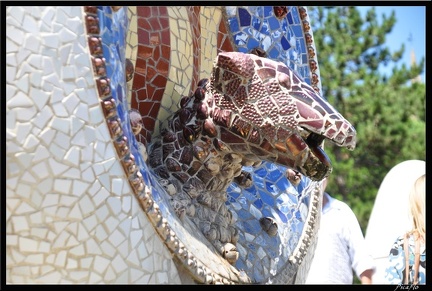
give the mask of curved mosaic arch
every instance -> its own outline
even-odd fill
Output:
[[[143,7],[129,8],[129,18],[137,20],[137,24],[127,24],[128,17],[125,13],[114,19],[121,7],[91,7],[85,6],[86,24],[90,51],[102,106],[113,142],[130,183],[143,209],[164,243],[180,262],[192,275],[194,281],[210,284],[225,283],[257,283],[257,278],[250,278],[246,271],[239,270],[229,264],[219,256],[208,250],[209,246],[204,238],[197,240],[188,235],[191,231],[176,222],[169,209],[161,210],[160,203],[165,209],[167,202],[158,194],[165,190],[152,183],[150,175],[143,177],[148,170],[143,159],[144,153],[133,149],[143,149],[151,139],[152,133],[158,129],[157,123],[176,110],[179,98],[197,83],[201,71],[209,75],[210,68],[201,70],[200,45],[199,40],[201,32],[200,7],[178,7],[178,13],[171,7]],[[293,38],[297,37],[304,40],[301,44],[307,44],[307,50],[303,48],[302,63],[289,58],[287,63],[298,72],[319,92],[319,72],[306,7],[290,7],[289,13],[286,7],[264,7],[263,14],[267,13],[268,25],[276,24],[277,8],[283,9],[278,18],[287,26],[292,24],[297,16],[297,24],[291,32]],[[276,275],[267,270],[265,281],[272,282],[279,280],[285,283],[291,282],[313,239],[315,223],[319,216],[319,190],[309,190],[310,200],[309,210],[299,242],[283,266],[276,270]],[[226,10],[220,8],[217,48],[213,53],[236,50],[247,52],[247,47],[244,43],[245,38],[253,39],[253,35],[244,37],[247,33],[239,30],[238,35],[243,35],[243,47],[240,41],[232,40],[237,19],[235,10],[244,15],[247,8],[226,7]],[[125,59],[126,51],[119,53],[120,64],[131,63],[136,66],[132,81],[132,89],[128,92],[119,84],[128,77],[117,67],[118,63],[109,58],[116,51],[111,48],[110,55],[106,53],[110,38],[122,39],[127,33],[129,42],[135,49],[137,55],[130,54],[135,63]],[[184,86],[182,76],[174,80],[168,74],[170,62],[180,64],[170,58],[177,48],[179,55],[193,64],[193,69],[185,72],[192,76],[190,83],[175,95],[169,96],[168,87],[175,91],[174,86]],[[138,139],[141,143],[138,147],[129,127],[128,105],[129,102],[144,118],[144,135],[139,134]],[[276,45],[270,52],[275,59],[275,50],[280,61],[287,60],[280,52],[288,46],[287,38],[283,36],[278,52]],[[106,74],[112,75],[114,71],[119,72],[117,88]],[[192,44],[190,49],[181,50],[180,35],[184,38],[189,38],[190,43],[183,42],[183,46]],[[177,21],[185,25],[180,29],[181,25],[170,25],[170,14],[178,17]],[[178,38],[177,47],[171,45],[169,36],[177,34]],[[101,30],[114,31],[111,35],[103,37]],[[106,59],[110,59],[113,69],[106,68]],[[133,42],[130,33],[138,33]],[[201,243],[204,244],[199,248],[190,247]],[[170,97],[170,102],[164,104],[163,100]],[[256,42],[257,46],[263,46],[263,42]],[[128,25],[132,27],[129,32],[125,29]],[[177,95],[177,102],[171,99]],[[160,114],[164,109],[166,114]]]

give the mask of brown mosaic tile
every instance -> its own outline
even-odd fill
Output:
[[[154,129],[157,115],[163,95],[166,84],[169,71],[170,57],[170,42],[169,19],[167,7],[149,7],[137,6],[138,46],[137,57],[135,65],[135,75],[132,83],[131,108],[139,110],[143,118],[143,129],[140,134],[136,136],[138,141],[145,145],[150,141],[151,135]],[[155,114],[149,116],[148,114]]]
[[[231,42],[230,38],[227,32],[226,23],[225,19],[222,18],[219,25],[219,29],[217,39],[217,43],[218,53],[223,52],[228,52],[233,51],[233,46]]]
[[[200,62],[201,52],[200,35],[201,37],[200,18],[200,6],[189,6],[188,9],[188,14],[189,22],[191,26],[193,46],[193,73],[191,85],[191,88],[195,88],[199,80]]]

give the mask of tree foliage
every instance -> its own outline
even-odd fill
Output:
[[[397,20],[394,12],[388,17],[384,15],[379,20],[373,6],[363,19],[356,7],[338,6],[340,7],[309,7],[308,11],[318,57],[322,91],[322,95],[348,120],[353,124],[357,132],[357,146],[353,152],[329,143],[325,143],[325,149],[332,161],[333,171],[329,179],[327,191],[350,205],[358,217],[361,227],[365,231],[378,189],[387,172],[397,164],[403,161],[413,159],[426,160],[425,96],[425,84],[410,81],[421,73],[425,58],[408,68],[404,65],[397,65],[405,49],[403,44],[397,50],[385,46],[386,36],[392,29]],[[396,64],[390,76],[385,75],[379,71],[380,65],[388,66]]]

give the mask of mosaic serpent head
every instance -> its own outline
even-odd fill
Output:
[[[355,149],[356,132],[353,126],[310,86],[285,64],[252,54],[236,52],[221,52],[215,60],[212,73],[209,79],[201,79],[194,93],[182,97],[179,110],[169,119],[168,126],[162,129],[160,136],[149,145],[149,165],[168,193],[172,206],[179,217],[193,222],[213,245],[230,263],[234,264],[236,257],[234,247],[238,239],[238,233],[233,216],[226,206],[227,188],[233,181],[246,187],[251,185],[250,176],[241,169],[245,166],[257,166],[264,161],[272,162],[295,170],[315,181],[320,181],[329,175],[332,170],[331,162],[322,148],[323,141],[327,140],[347,149]]]

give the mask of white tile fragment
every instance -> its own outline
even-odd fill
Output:
[[[104,223],[104,224],[107,229],[109,233],[111,233],[117,228],[119,223],[118,219],[114,218],[117,216],[109,216]]]
[[[86,253],[85,254],[84,244],[80,244],[75,247],[69,250],[70,254],[74,255],[78,257],[81,257],[85,255]]]
[[[42,39],[42,43],[46,46],[50,48],[55,48],[56,50],[59,46],[59,38],[58,34],[43,34],[41,35]]]
[[[32,8],[31,6],[31,10],[30,15],[34,17],[35,18],[37,19],[35,20],[39,20],[41,16],[41,7],[36,6],[33,6]]]
[[[70,167],[62,163],[58,162],[54,159],[53,160],[52,158],[48,160],[48,162],[50,166],[52,172],[54,176],[58,176],[62,173],[66,171],[66,170]]]
[[[79,245],[81,242],[78,241],[75,237],[76,236],[71,235],[68,240],[67,244],[66,245],[67,247],[71,247]]]
[[[70,194],[70,189],[72,184],[72,180],[62,179],[59,178],[54,180],[54,191],[65,194]]]
[[[96,215],[95,216],[92,212],[92,215],[87,216],[83,221],[83,223],[86,228],[89,232],[93,232],[95,227],[98,226]]]
[[[11,108],[20,107],[27,107],[32,106],[34,105],[33,100],[21,91],[19,91],[11,98],[10,98],[6,104],[7,107],[11,109]]]
[[[82,129],[84,124],[86,124],[83,121],[77,118],[71,118],[72,122],[71,129],[71,135],[74,135]]]
[[[110,258],[114,258],[115,255],[117,251],[116,250],[110,243],[105,240],[101,242],[101,248],[106,258],[107,255]]]
[[[119,251],[119,249],[118,247],[125,239],[124,235],[116,229],[110,234],[108,239],[111,244]]]
[[[129,196],[123,196],[122,199],[122,210],[123,212],[128,214],[131,209],[132,198],[129,194]],[[128,231],[129,233],[129,230]]]
[[[34,157],[33,158],[32,163],[36,163],[38,162],[49,158],[50,154],[46,147],[40,144],[39,144],[36,149],[34,153]]]
[[[68,79],[64,79],[62,87],[66,95],[71,94],[76,88],[76,86],[75,77],[69,78],[68,76]]]
[[[7,187],[13,190],[15,190],[16,186],[17,186],[18,178],[19,177],[7,177],[6,182]],[[7,161],[6,163],[8,163]]]
[[[63,90],[57,87],[54,87],[52,91],[50,102],[50,104],[52,104],[63,101],[63,100],[66,96]]]
[[[85,216],[91,214],[95,209],[94,205],[93,204],[88,196],[82,196],[82,197],[79,203],[81,211],[81,213]]]
[[[68,215],[68,217],[72,220],[79,220],[79,221],[83,219],[83,217],[82,215],[78,204],[74,204],[76,205],[73,207]],[[77,239],[81,240],[80,238]]]
[[[76,74],[75,70],[73,66],[62,66],[61,71],[61,76],[63,80],[75,80],[76,78]]]
[[[24,41],[25,33],[20,29],[18,29],[14,27],[9,27],[6,31],[6,35],[7,37],[18,45],[20,46],[22,45]]]
[[[105,119],[102,111],[100,107],[93,107],[89,109],[90,113],[90,122],[94,124],[97,124],[101,122]]]
[[[32,189],[32,193],[30,199],[31,203],[36,207],[34,208],[39,208],[42,201],[43,196],[41,195],[37,189]],[[50,218],[45,218],[45,223],[50,223],[51,218],[49,217]],[[32,224],[33,222],[35,220],[32,220]]]
[[[24,16],[24,20],[23,22],[22,29],[30,33],[36,34],[37,36],[38,32],[38,24],[35,19],[27,14],[27,15]]]
[[[104,122],[97,126],[96,130],[97,130],[96,134],[96,138],[99,140],[106,142],[111,140],[111,136],[106,122]]]
[[[74,146],[72,146],[67,152],[65,156],[65,160],[66,160],[70,163],[75,166],[78,166],[80,162],[80,151],[78,147]]]
[[[15,80],[16,74],[16,67],[12,67],[8,65],[7,67],[6,65],[6,82],[10,84],[13,84]],[[12,96],[7,96],[10,98],[12,98]]]
[[[23,182],[27,182],[28,183],[33,184],[37,182],[36,178],[28,171],[25,171],[21,177],[21,181]]]
[[[31,235],[42,239],[46,239],[47,234],[48,230],[47,228],[43,227],[32,227],[31,230]]]
[[[93,201],[96,207],[98,207],[102,204],[104,204],[106,203],[106,199],[111,195],[109,193],[105,188],[101,188],[93,198]]]
[[[24,151],[16,154],[15,157],[18,161],[22,167],[23,169],[27,169],[30,167],[32,159],[33,159],[34,155],[34,153],[28,152],[24,152]]]
[[[112,265],[117,273],[118,274],[127,269],[127,265],[124,260],[120,255],[117,255],[112,262],[113,262]]]
[[[95,256],[94,267],[95,271],[102,275],[105,271],[110,263],[110,260],[101,256]]]
[[[25,75],[19,77],[17,81],[15,83],[18,89],[19,89],[26,94],[28,94],[29,86],[29,74],[25,74]],[[31,67],[27,65],[29,68]]]
[[[61,268],[64,268],[65,266],[67,252],[65,251],[59,251],[61,252],[57,253],[54,265]]]
[[[55,103],[57,104],[53,104],[52,107],[54,111],[54,114],[59,117],[65,117],[69,116],[69,114],[66,109],[63,103]]]
[[[35,69],[36,71],[37,70],[41,67],[42,63],[42,56],[41,56],[38,54],[32,53],[28,58],[28,64],[32,66],[34,69],[32,72],[33,73]]]
[[[93,183],[95,179],[95,174],[94,176],[93,169],[90,167],[86,169],[87,170],[82,171],[82,179],[85,181]]]
[[[15,86],[8,84],[6,84],[6,100],[8,101],[12,101],[9,99],[13,98],[17,91],[17,88]],[[9,105],[6,106],[9,107]]]
[[[81,259],[81,263],[80,264],[83,269],[89,269],[93,263],[94,259],[94,256],[88,256],[90,257]]]
[[[35,213],[31,215],[30,215],[29,219],[31,220],[33,225],[38,224],[42,224],[42,216],[41,211],[39,211]]]
[[[130,268],[130,282],[133,283],[145,284],[149,282],[148,281],[142,278],[146,277],[145,276],[146,273],[148,277],[149,276],[150,276],[148,272],[144,272],[141,268],[137,269],[138,268]]]
[[[97,243],[94,239],[90,238],[91,239],[87,239],[86,244],[87,253],[90,254],[98,255],[102,254],[99,243]],[[85,235],[84,231],[84,227],[82,227],[83,230],[80,229],[80,235]],[[88,234],[87,235],[88,237]]]
[[[127,235],[125,236],[129,235],[129,234],[131,230],[131,220],[130,218],[126,218],[122,223],[121,221],[120,228],[121,229],[123,234]]]
[[[47,56],[42,56],[42,60],[43,66],[42,64],[43,72],[44,76],[47,76],[53,73],[54,73],[54,64],[52,58],[53,57]]]
[[[115,178],[111,180],[112,184],[111,191],[114,193],[112,194],[120,195],[122,193],[123,185],[123,180],[119,178]]]
[[[59,49],[60,59],[62,63],[63,66],[70,64],[72,65],[69,60],[71,56],[71,52],[72,44],[65,44]]]
[[[35,69],[28,64],[27,62],[23,62],[19,68],[19,69],[16,76],[15,84],[16,86],[17,82],[21,80],[24,76],[29,74],[33,72]],[[24,92],[26,92],[25,90]],[[28,76],[27,77],[28,79]]]
[[[110,265],[105,273],[104,277],[104,281],[109,282],[116,279],[118,276],[114,271],[112,267],[112,265]]]
[[[68,111],[68,115],[72,115],[76,107],[79,103],[80,101],[78,97],[77,97],[75,93],[71,93],[73,94],[70,94],[64,98],[63,98],[62,102],[67,110]]]
[[[79,89],[81,89],[88,86],[87,85],[87,84],[84,78],[80,77],[77,77],[75,81],[76,85]],[[75,93],[77,90],[78,89],[75,89]]]
[[[31,125],[28,123],[17,123],[16,126],[16,140],[19,144],[23,144],[25,141],[25,140],[30,132],[31,128]]]
[[[34,107],[26,107],[22,108],[19,108],[13,109],[16,113],[16,119],[19,121],[24,122],[31,121],[33,117],[37,114],[37,109]]]
[[[27,49],[20,47],[16,55],[17,59],[17,61],[19,64],[24,63],[26,59],[31,53],[31,51]]]
[[[48,25],[50,25],[52,22],[55,15],[54,7],[46,7],[43,11],[41,15],[41,20]]]
[[[51,120],[49,127],[50,125],[50,127],[63,133],[69,135],[72,120],[70,118],[58,117],[54,116]],[[58,103],[54,105],[54,107],[60,104]],[[65,107],[63,106],[62,106],[63,108]]]
[[[41,207],[45,208],[46,207],[51,206],[58,205],[59,201],[59,199],[60,195],[58,194],[48,193],[44,195],[44,198]]]
[[[21,24],[23,20],[24,14],[25,13],[22,7],[18,6],[9,6],[7,10],[7,15],[9,15],[13,17],[16,21],[16,22]]]
[[[30,229],[25,216],[21,216],[16,215],[12,216],[11,221],[14,231],[14,233],[19,233],[23,231],[27,231]]]
[[[6,47],[6,53],[14,53],[16,56],[16,52],[18,51],[18,45],[12,42],[8,41],[7,40]],[[12,76],[8,76],[10,77],[6,79],[9,81],[13,80]],[[14,67],[12,68],[16,70],[16,68]],[[14,73],[13,75],[15,75]]]
[[[37,188],[39,191],[39,192],[43,194],[43,195],[51,191],[53,186],[53,179],[50,177],[47,178],[41,181],[37,184]]]
[[[18,244],[18,248],[21,253],[27,252],[31,252],[35,253],[38,252],[38,244],[39,244],[37,240],[25,238],[26,237],[19,237]]]
[[[10,162],[6,164],[6,169],[9,176],[13,176],[19,174],[20,172],[20,168],[17,163],[11,162]],[[8,151],[7,152],[8,154]]]
[[[107,199],[107,203],[111,211],[113,216],[118,216],[121,210],[121,202],[119,198],[117,197],[111,197]]]
[[[50,170],[49,172],[48,167],[46,161],[41,161],[40,163],[36,164],[32,167],[32,171],[40,180],[43,179],[44,179],[50,175]]]
[[[67,28],[65,27],[64,27],[60,30],[59,37],[60,41],[63,43],[69,43],[73,41],[77,38],[77,35]]]
[[[12,53],[8,53],[6,56],[6,64],[10,66],[17,66],[16,55]],[[10,87],[12,87],[11,85]]]
[[[47,103],[47,102],[49,99],[49,93],[41,90],[37,88],[33,87],[31,87],[30,90],[30,95],[35,105],[39,108],[37,109],[42,110]],[[50,109],[48,108],[45,110],[49,110],[49,111],[52,116],[52,113]]]
[[[83,150],[82,148],[81,157],[81,161],[84,162],[92,162],[93,160],[93,148],[91,143],[89,143]]]
[[[87,105],[85,104],[80,103],[77,107],[75,111],[75,115],[79,118],[86,122],[90,121],[89,120],[89,113]]]
[[[54,140],[54,142],[62,148],[66,150],[69,150],[70,148],[70,136],[65,134],[65,133],[58,131]],[[51,124],[53,124],[52,122]]]
[[[136,250],[132,249],[130,253],[127,255],[126,260],[129,264],[130,262],[129,267],[131,266],[140,267],[140,262],[138,258],[138,256]]]
[[[77,260],[76,260],[69,258],[67,259],[66,270],[73,270],[78,269],[78,265]]]
[[[89,183],[83,182],[79,180],[74,180],[73,183],[72,194],[78,197],[84,196],[84,197],[88,197],[84,195],[85,192],[89,186]],[[84,198],[86,199],[88,198]]]
[[[33,134],[29,134],[27,137],[25,142],[23,146],[24,149],[30,152],[34,150],[32,149],[39,144],[39,139],[34,136]]]
[[[40,135],[40,139],[42,143],[46,146],[50,146],[55,135],[56,131],[48,127],[47,127],[43,129]],[[51,153],[51,148],[50,151]],[[46,108],[48,108],[47,106]]]

